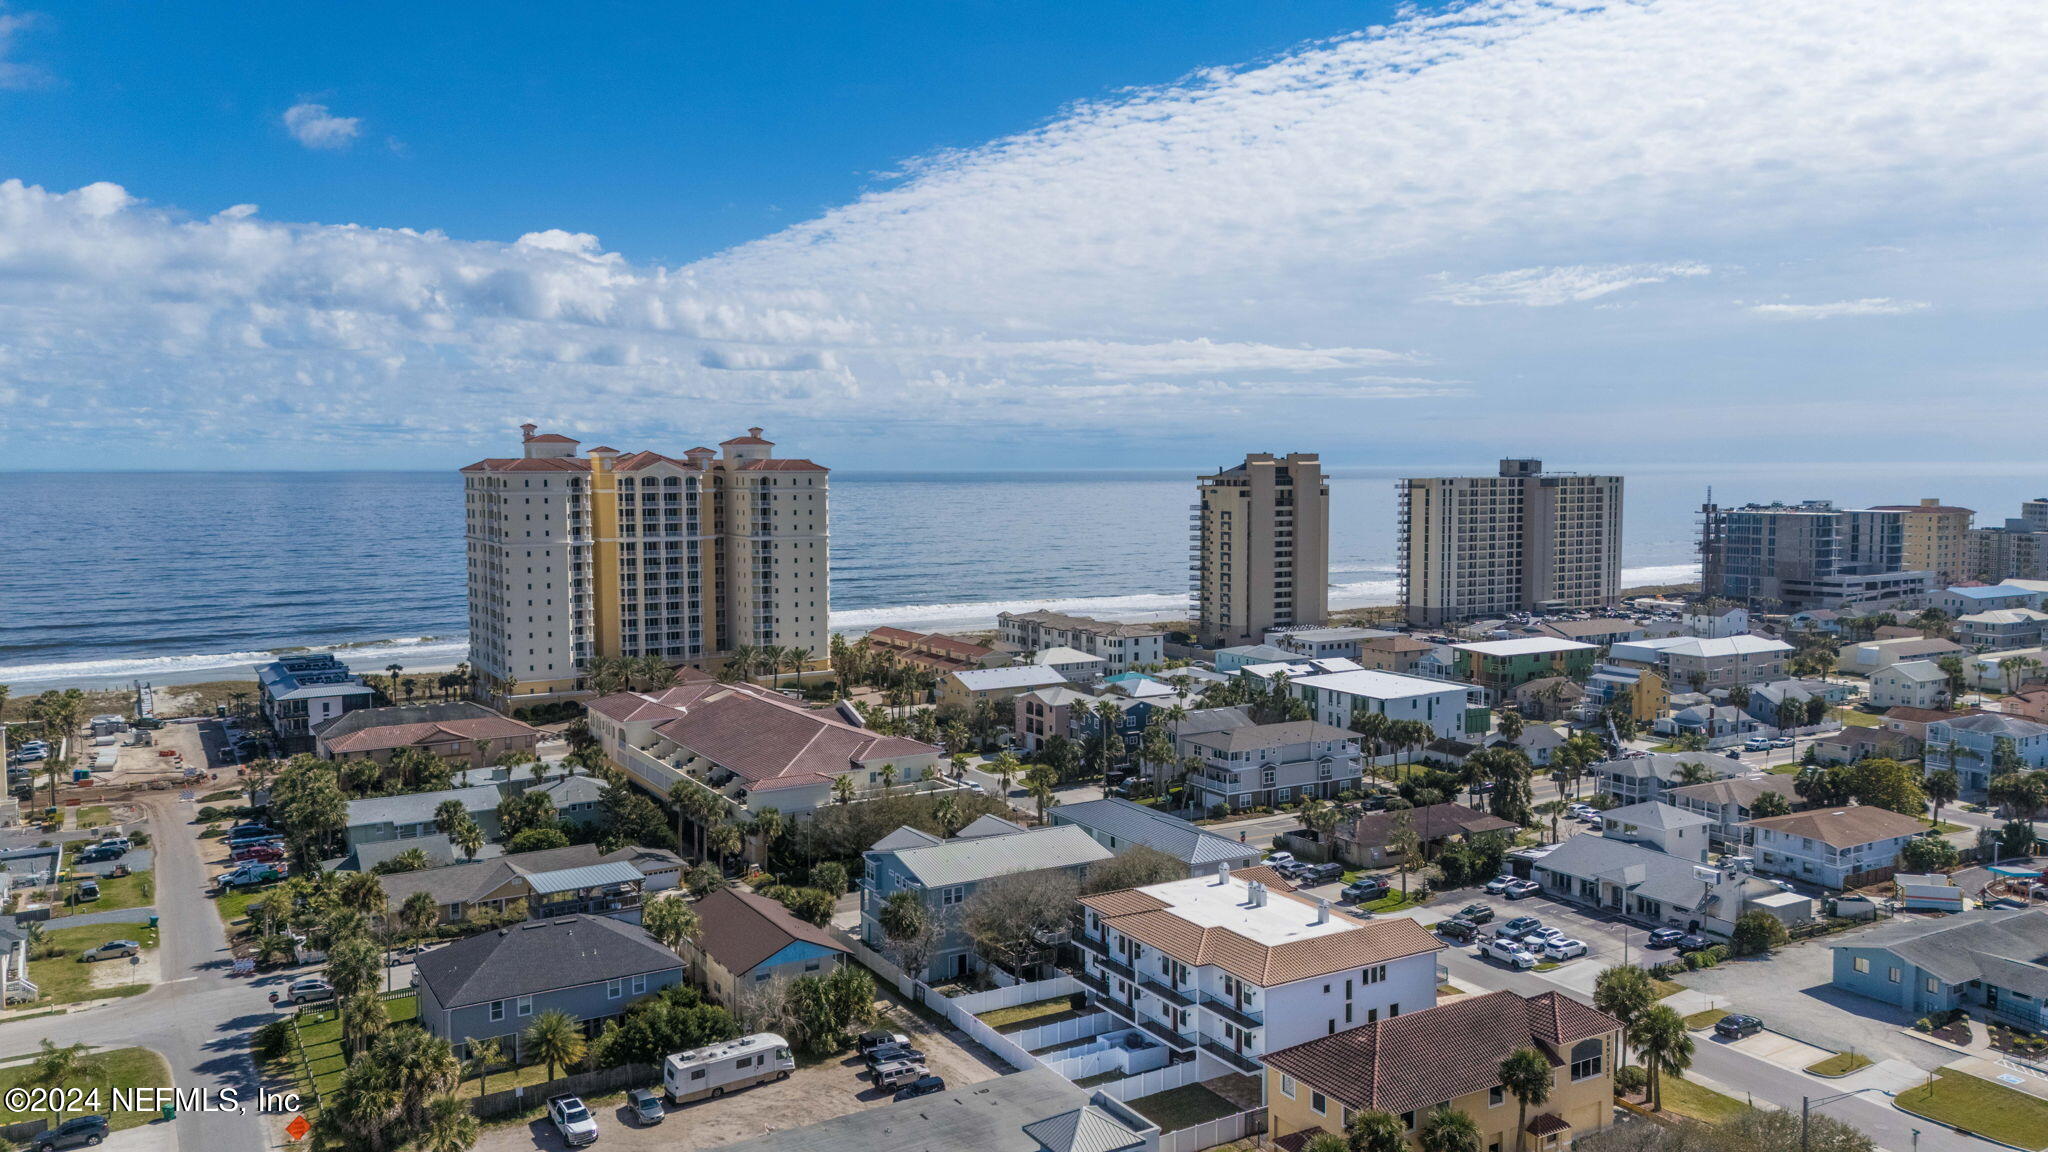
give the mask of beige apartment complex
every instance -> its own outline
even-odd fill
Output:
[[[800,648],[821,659],[827,648],[829,601],[828,469],[805,459],[778,459],[758,427],[713,449],[692,447],[681,458],[595,446],[578,456],[578,441],[526,425],[518,457],[487,459],[464,468],[472,667],[489,696],[529,703],[587,690],[583,676],[592,659],[656,656],[673,665],[714,665],[738,646]]]
[[[1430,626],[1458,620],[1550,608],[1600,608],[1619,599],[1623,486],[1622,477],[1545,473],[1539,459],[1503,459],[1496,477],[1411,478],[1398,481],[1403,601],[1410,624]]]
[[[1316,453],[1294,453],[1281,457],[1254,452],[1240,464],[1199,479],[1200,502],[1192,506],[1191,589],[1195,602],[1200,640],[1206,645],[1225,646],[1259,643],[1270,628],[1324,622],[1328,609],[1328,492]]]
[[[1935,573],[1940,586],[1952,585],[1970,577],[1970,533],[1974,511],[1963,507],[1943,505],[1937,498],[1923,498],[1915,505],[1877,506],[1871,510],[1900,513],[1903,539],[1903,568]]]

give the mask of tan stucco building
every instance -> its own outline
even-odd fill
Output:
[[[1197,608],[1199,637],[1203,644],[1218,647],[1261,643],[1271,629],[1325,622],[1328,614],[1328,492],[1317,453],[1291,453],[1283,457],[1254,452],[1240,464],[1199,478],[1199,502],[1192,511],[1191,586]]]

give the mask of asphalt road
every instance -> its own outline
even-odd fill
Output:
[[[269,988],[289,982],[294,973],[255,978],[233,976],[224,930],[205,892],[204,871],[188,821],[194,805],[176,800],[174,793],[159,793],[142,800],[156,850],[156,905],[160,918],[160,960],[165,982],[146,994],[52,1016],[0,1023],[0,1054],[32,1053],[44,1037],[62,1045],[81,1041],[105,1049],[142,1045],[163,1055],[172,1069],[174,1086],[182,1091],[205,1090],[216,1100],[221,1090],[233,1087],[244,1104],[239,1111],[181,1109],[174,1126],[177,1143],[188,1152],[258,1152],[272,1145],[272,1127],[254,1111],[261,1079],[247,1051],[251,1032],[274,1015],[266,999]]]

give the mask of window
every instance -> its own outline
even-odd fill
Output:
[[[1939,979],[1935,977],[1927,977],[1925,983],[1926,990],[1931,993],[1939,993],[1941,990]]]
[[[1603,1070],[1604,1044],[1598,1037],[1579,1042],[1571,1050],[1570,1077],[1574,1082],[1600,1075]]]
[[[1895,966],[1890,966],[1888,974],[1888,978],[1889,982],[1896,984],[1901,982],[1901,971],[1899,967]]]
[[[505,1012],[505,1002],[501,1000],[491,1002],[489,1006],[489,1019],[492,1021],[500,1021],[504,1018]]]
[[[533,996],[527,995],[518,997],[517,1004],[517,1016],[526,1017],[533,1015]]]
[[[1296,1099],[1296,1085],[1294,1079],[1290,1076],[1283,1074],[1280,1080],[1280,1090],[1283,1096],[1289,1099]]]
[[[1868,973],[1870,969],[1869,959],[1866,957],[1858,957],[1853,960],[1852,966],[1855,972],[1860,973]]]
[[[1312,1110],[1319,1114],[1326,1114],[1327,1108],[1327,1101],[1323,1092],[1312,1090],[1310,1101]]]
[[[645,973],[632,977],[631,990],[634,995],[644,994],[648,988],[648,977]]]
[[[1488,1102],[1488,1107],[1500,1107],[1505,1101],[1505,1092],[1503,1087],[1497,1085],[1489,1089]]]
[[[624,983],[622,979],[611,979],[607,981],[606,994],[608,999],[618,999],[623,995]]]

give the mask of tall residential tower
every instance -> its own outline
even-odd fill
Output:
[[[1735,600],[1747,605],[1770,604],[1791,611],[1840,608],[1916,597],[1933,586],[1933,573],[1905,567],[1902,512],[1876,509],[1844,510],[1823,499],[1795,504],[1752,504],[1731,509],[1707,503],[1701,510],[1702,589],[1705,596]]]
[[[1501,460],[1497,477],[1410,478],[1398,481],[1402,597],[1410,624],[1432,626],[1458,620],[1549,608],[1599,608],[1619,599],[1623,477],[1545,473],[1540,459]]]
[[[531,702],[586,690],[585,674],[594,659],[656,656],[672,665],[715,665],[739,646],[797,648],[818,659],[827,653],[829,588],[827,468],[804,459],[776,459],[758,427],[713,449],[692,447],[679,459],[645,451],[624,454],[603,445],[578,455],[577,441],[526,425],[519,457],[487,459],[464,468],[472,667],[488,694]]]
[[[1281,457],[1255,452],[1239,464],[1199,479],[1200,502],[1192,506],[1191,587],[1197,609],[1199,636],[1204,644],[1229,646],[1260,642],[1268,629],[1323,623],[1328,612],[1328,495],[1317,453],[1294,453]]]
[[[1877,506],[1870,510],[1900,513],[1903,547],[1901,563],[1904,569],[1931,572],[1939,586],[1952,585],[1970,576],[1969,536],[1975,511],[1964,507],[1943,505],[1939,499],[1923,498],[1917,504]]]

